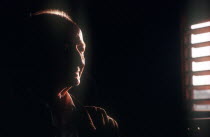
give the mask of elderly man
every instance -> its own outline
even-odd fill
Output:
[[[30,14],[24,21],[23,34],[24,32],[22,47],[17,53],[17,57],[19,61],[20,68],[18,71],[18,80],[14,80],[17,87],[18,87],[11,102],[13,110],[9,110],[9,118],[1,132],[6,136],[29,137],[38,137],[42,136],[47,137],[118,137],[118,126],[115,120],[106,114],[105,110],[101,108],[92,106],[90,107],[83,107],[69,92],[74,86],[78,86],[85,66],[85,58],[84,54],[86,46],[83,37],[81,29],[78,26],[65,12],[52,9],[47,9]]]

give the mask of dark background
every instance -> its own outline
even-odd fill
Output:
[[[183,106],[181,88],[181,55],[180,50],[181,46],[180,31],[182,14],[185,3],[177,1],[165,1],[160,1],[136,2],[126,1],[92,1],[92,3],[87,3],[88,7],[87,12],[89,23],[91,30],[91,49],[92,53],[90,70],[92,79],[95,83],[97,95],[99,101],[94,103],[106,109],[108,113],[118,121],[122,134],[129,137],[139,137],[143,136],[150,137],[169,137],[185,136],[185,114],[183,110]]]
[[[80,89],[75,88],[72,94],[79,98],[81,102],[87,105],[95,105],[106,109],[108,114],[118,121],[122,136],[129,137],[177,137],[185,136],[186,124],[184,106],[181,88],[181,39],[180,34],[182,16],[184,16],[187,2],[174,0],[146,1],[123,1],[117,0],[113,1],[109,0],[103,1],[94,0],[84,1],[67,1],[45,1],[44,3],[36,1],[18,2],[5,1],[2,5],[3,12],[8,11],[6,18],[10,18],[10,25],[15,23],[11,21],[11,18],[16,18],[14,12],[37,10],[41,7],[48,8],[57,8],[66,10],[79,25],[83,31],[85,40],[87,45],[86,58],[86,69],[84,73]],[[7,65],[7,59],[4,58],[5,54],[8,55],[8,52],[2,52],[2,59]],[[6,31],[9,26],[7,21],[2,29]],[[10,41],[11,34],[8,36],[5,42]]]

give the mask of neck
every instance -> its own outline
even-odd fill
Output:
[[[56,101],[56,107],[59,109],[70,109],[74,107],[75,106],[70,94],[67,92],[73,87],[69,87],[65,88],[58,93]]]
[[[32,89],[34,90],[33,93],[35,93],[38,97],[39,98],[45,102],[47,102],[52,108],[60,110],[65,109],[70,109],[75,107],[73,106],[75,106],[71,96],[68,92],[72,87],[67,87],[65,88],[64,88],[56,95],[51,94],[51,92],[48,92],[53,90],[48,88],[36,89]]]

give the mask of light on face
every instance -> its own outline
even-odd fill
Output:
[[[70,21],[73,22],[71,18],[68,14],[63,11],[58,10],[54,9],[46,9],[48,10],[39,11],[33,14],[34,15],[48,14],[57,15],[61,17],[65,18]]]
[[[193,110],[196,111],[210,111],[210,104],[194,104],[193,106]]]
[[[193,90],[193,99],[210,99],[210,89],[206,90]]]
[[[208,33],[195,34],[191,34],[191,44],[193,44],[205,42],[210,41],[210,32],[206,32]]]
[[[79,37],[81,42],[84,43],[82,31],[80,29],[79,33]]]
[[[206,22],[197,24],[191,25],[191,29],[196,29],[210,26],[210,21]]]
[[[192,55],[191,53],[192,57],[193,58],[199,57],[210,56],[210,46],[205,46],[207,47],[192,48],[191,51]]]
[[[210,61],[205,61],[201,62],[192,62],[192,71],[199,71],[210,70]]]
[[[193,76],[192,78],[192,82],[194,86],[206,85],[210,85],[210,75],[205,75],[201,76]]]

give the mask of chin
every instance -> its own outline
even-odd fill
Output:
[[[79,79],[76,83],[75,81],[75,86],[79,86],[80,85],[80,81]]]

